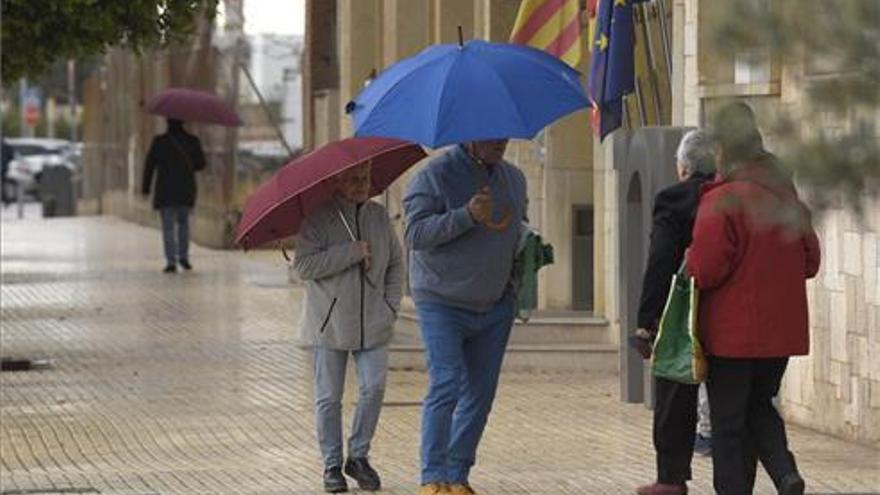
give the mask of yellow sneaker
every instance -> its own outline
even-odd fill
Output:
[[[451,495],[476,495],[476,493],[469,485],[465,484],[453,484],[448,487],[447,493]]]
[[[418,495],[445,495],[449,494],[448,488],[445,484],[441,483],[428,483],[419,487]]]

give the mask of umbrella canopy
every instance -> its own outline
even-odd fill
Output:
[[[198,122],[212,124],[217,124],[229,127],[241,126],[242,122],[238,115],[218,96],[208,92],[185,88],[168,88],[151,98],[145,108],[148,113],[186,121]]]
[[[357,136],[386,136],[410,140],[434,148],[450,144],[479,140],[505,138],[531,138],[548,124],[565,115],[588,106],[589,102],[581,85],[579,73],[557,58],[542,51],[526,46],[473,40],[463,45],[435,45],[388,68],[366,87],[356,99],[348,104],[346,109],[353,117]]]
[[[350,138],[334,142],[299,158],[284,166],[270,179],[258,187],[248,199],[237,230],[236,243],[247,249],[296,234],[303,219],[318,206],[331,197],[334,191],[328,179],[356,165],[372,160],[371,179],[371,197],[381,193],[408,168],[426,156],[423,148],[413,143],[391,138]]]

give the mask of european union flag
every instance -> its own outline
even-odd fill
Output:
[[[633,3],[642,0],[600,0],[596,23],[595,35],[593,41],[589,80],[589,93],[593,106],[593,122],[594,130],[602,139],[613,130],[621,126],[623,109],[623,96],[634,91],[634,38]]]

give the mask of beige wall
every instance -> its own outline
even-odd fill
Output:
[[[542,306],[549,309],[569,309],[573,300],[573,259],[578,256],[585,256],[589,254],[573,252],[573,222],[572,207],[578,204],[593,205],[593,191],[591,163],[592,141],[586,112],[579,112],[561,120],[546,130],[547,160],[543,171],[542,184],[543,209],[540,227],[543,235],[554,247],[554,254],[557,262],[542,270],[540,290]]]
[[[817,278],[808,282],[811,324],[811,354],[791,360],[780,395],[783,412],[790,420],[818,430],[864,442],[880,442],[880,241],[880,201],[868,202],[862,220],[843,208],[832,208],[816,218],[815,224],[823,252],[822,268]],[[699,125],[702,113],[718,104],[720,98],[734,96],[743,98],[755,108],[759,122],[767,126],[781,109],[798,115],[803,105],[805,77],[802,64],[787,59],[784,65],[775,60],[770,82],[763,84],[737,85],[730,82],[731,72],[710,57],[700,29],[704,24],[698,10],[703,5],[696,0],[675,0],[676,13],[683,13],[683,31],[675,34],[677,49],[683,50],[683,71],[675,80],[677,85],[674,90],[676,124]],[[814,126],[803,126],[806,135],[821,128],[830,132],[844,124],[830,117]],[[767,134],[768,148],[774,150],[774,136]]]
[[[880,201],[869,205],[864,225],[851,213],[842,209],[829,210],[816,222],[817,232],[822,242],[823,262],[819,276],[808,285],[811,314],[811,353],[809,357],[792,359],[781,395],[786,414],[801,424],[856,440],[880,442],[880,244],[877,239],[880,228]]]
[[[823,260],[820,273],[809,285],[811,328],[811,356],[792,360],[781,395],[787,415],[798,422],[820,430],[860,441],[880,442],[880,245],[877,240],[880,229],[880,201],[867,201],[863,219],[842,207],[831,208],[817,218],[816,227],[822,244]],[[783,68],[780,91],[780,106],[796,114],[803,106],[802,94],[807,82],[803,65],[790,63]],[[845,127],[848,123],[830,115],[825,115],[813,126],[804,126],[804,135],[813,135],[820,129],[833,135]],[[876,122],[880,122],[880,109],[874,113]],[[880,141],[880,127],[876,127],[876,136]]]

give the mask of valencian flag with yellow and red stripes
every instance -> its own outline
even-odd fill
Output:
[[[511,36],[511,42],[531,46],[545,51],[561,59],[571,66],[576,67],[582,57],[583,45],[581,37],[583,30],[580,17],[580,0],[523,0],[520,7]]]
[[[622,124],[624,95],[633,92],[635,87],[634,51],[635,39],[633,12],[633,4],[643,0],[599,0],[594,37],[592,41],[592,54],[588,84],[589,96],[593,105],[593,129],[602,139]]]

